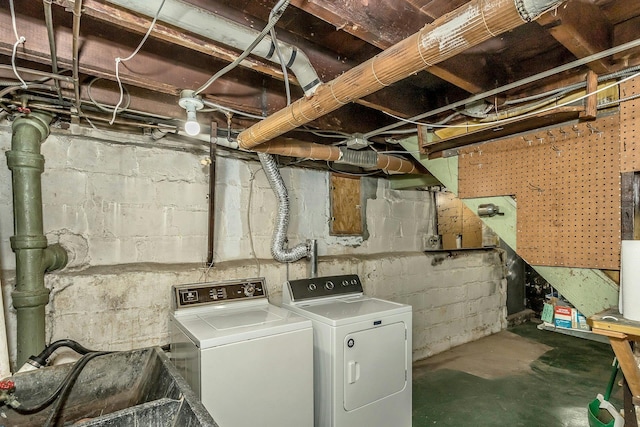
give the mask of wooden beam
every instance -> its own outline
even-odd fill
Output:
[[[536,21],[542,26],[548,29],[549,33],[568,50],[578,58],[582,58],[602,51],[611,47],[613,28],[596,5],[587,2],[569,1],[558,8],[556,12],[544,14]],[[611,71],[611,64],[606,58],[590,63],[589,67],[597,73],[602,74]]]
[[[606,275],[601,270],[589,269],[560,267],[532,266],[540,275],[564,296],[582,313],[587,317],[616,305],[618,301],[618,286]],[[480,204],[487,203],[493,203],[500,207],[500,211],[505,213],[505,216],[481,217],[482,221],[486,224],[508,245],[517,252],[516,228],[516,205],[513,198],[503,196],[471,199],[463,199],[465,205],[475,212]],[[458,157],[453,157],[433,159],[428,159],[425,155],[417,154],[418,146],[418,137],[412,137],[400,141],[401,145],[410,153],[451,192],[458,194]]]
[[[292,4],[341,29],[379,48],[384,50],[406,38],[418,31],[426,24],[453,10],[465,3],[458,0],[449,2],[442,8],[438,10],[441,15],[431,16],[403,1],[387,0],[372,2],[368,6],[354,7],[351,0],[335,0],[331,1],[313,0],[293,0]],[[469,61],[462,58],[452,58],[444,62],[430,68],[426,71],[470,93],[477,93],[488,87],[491,73],[484,72],[481,66],[471,67],[467,66]]]
[[[119,73],[121,79],[124,83],[166,94],[178,95],[181,89],[192,87],[204,83],[210,76],[211,72],[196,66],[179,61],[172,61],[169,67],[165,56],[142,49],[132,61],[120,66]],[[247,111],[258,113],[262,111],[264,104],[275,111],[287,105],[284,95],[262,87],[225,78],[219,85],[217,89],[218,96],[213,95],[211,99],[234,108],[243,108]],[[135,46],[131,47],[112,40],[108,40],[95,37],[83,37],[80,55],[80,73],[115,81],[115,58],[132,51]],[[50,55],[46,28],[35,18],[18,15],[15,21],[28,42],[16,52],[18,58],[50,65]],[[58,63],[61,68],[70,68],[72,63],[72,29],[59,25],[56,29]],[[11,57],[14,37],[12,27],[11,18],[8,14],[0,13],[0,53]],[[242,94],[232,96],[222,94]]]
[[[588,95],[586,99],[585,109],[581,112],[579,116],[580,120],[595,120],[597,115],[597,93],[595,93],[598,88],[598,75],[592,70],[588,70],[586,78],[586,94]]]
[[[632,41],[638,38],[638,28],[640,28],[640,15],[615,26],[614,31],[614,43],[616,46],[622,44]],[[634,49],[619,53],[613,56],[614,61],[618,62],[622,62],[624,67],[628,67],[636,65],[640,63],[640,49]],[[640,1],[636,3],[640,5]]]

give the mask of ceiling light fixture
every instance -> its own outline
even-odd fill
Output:
[[[196,117],[196,111],[201,110],[204,106],[203,102],[200,96],[197,96],[193,90],[183,90],[180,95],[179,105],[186,110],[187,115],[187,119],[184,126],[184,130],[188,135],[193,136],[200,134],[200,127]]]

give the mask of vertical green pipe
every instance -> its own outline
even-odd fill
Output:
[[[41,143],[49,136],[49,125],[53,117],[47,113],[34,112],[13,121],[11,150],[6,153],[8,166],[12,173],[14,216],[14,225],[15,235],[11,237],[11,245],[16,257],[16,280],[15,289],[12,293],[12,301],[17,313],[17,366],[22,365],[30,355],[37,354],[45,348],[45,307],[49,300],[49,291],[44,285],[44,273],[64,266],[67,260],[66,253],[58,244],[47,248],[47,241],[43,231],[41,175],[44,170],[44,158],[40,152]]]

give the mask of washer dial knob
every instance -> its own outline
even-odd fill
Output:
[[[331,281],[327,281],[325,284],[325,289],[330,290],[334,289],[335,286],[333,282]]]

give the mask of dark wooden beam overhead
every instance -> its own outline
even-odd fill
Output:
[[[362,7],[353,7],[353,2],[346,0],[335,0],[331,1],[317,0],[292,0],[292,4],[313,14],[338,28],[364,40],[383,50],[410,36],[426,25],[435,19],[423,12],[423,7],[419,8],[407,2],[392,0],[370,0]],[[480,92],[490,84],[488,80],[489,73],[477,65],[469,68],[467,60],[455,57],[429,68],[428,72],[470,93]],[[444,14],[467,2],[459,0],[450,2],[438,2],[437,12],[433,12],[434,4],[430,8],[425,6],[424,10],[430,10],[432,15],[439,13]]]
[[[578,58],[582,58],[605,50],[612,47],[613,27],[598,7],[591,3],[576,1],[570,1],[560,6],[556,11],[545,14],[536,21],[548,30],[553,37]],[[611,71],[612,64],[607,58],[588,64],[591,70],[601,74]]]

